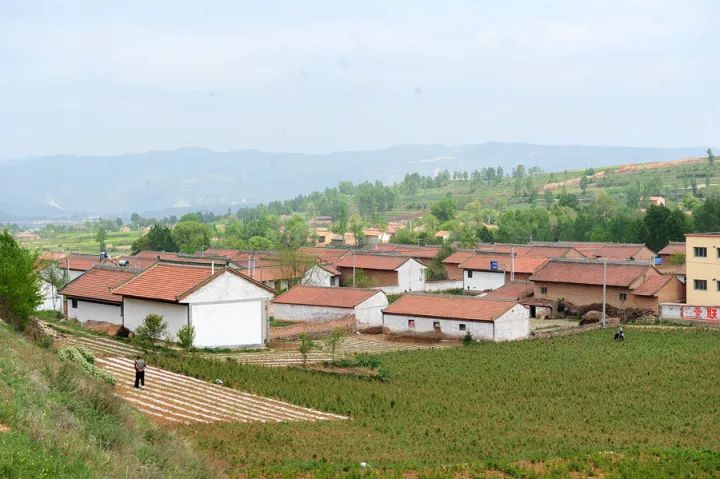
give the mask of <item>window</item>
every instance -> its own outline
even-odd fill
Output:
[[[697,257],[707,257],[707,248],[705,247],[694,247],[694,256]]]
[[[543,294],[547,294],[548,292],[548,288],[546,287],[541,287],[540,289],[540,293]]]
[[[472,270],[468,270],[467,272],[468,278],[472,278],[473,276],[473,272]]]
[[[419,273],[419,280],[422,281],[424,280],[425,276],[425,272],[424,270],[420,270]]]
[[[71,306],[73,309],[77,309],[78,305],[77,299],[71,299]]]
[[[435,330],[439,330],[440,328],[440,322],[438,321],[434,321],[433,323],[433,327]]]
[[[408,328],[415,328],[415,320],[408,320]]]
[[[706,291],[707,289],[707,280],[695,279],[694,282],[694,289],[697,290]]]
[[[717,257],[720,258],[720,248],[718,248],[716,249]]]
[[[460,323],[459,326],[459,330],[462,331],[466,331],[466,324],[462,323]]]
[[[619,293],[619,300],[622,301],[626,301],[627,299],[627,293]]]
[[[720,281],[717,281],[716,284],[717,291],[720,292]]]

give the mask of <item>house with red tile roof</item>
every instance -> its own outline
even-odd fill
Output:
[[[353,286],[353,272],[357,275],[359,270],[369,279],[372,287],[380,288],[388,294],[403,293],[413,291],[425,291],[425,272],[427,267],[415,259],[404,256],[360,253],[353,252],[337,261],[334,265],[342,275],[342,285]]]
[[[457,250],[442,261],[446,269],[448,280],[463,281],[463,270],[459,268],[459,265],[475,255],[475,250]]]
[[[429,294],[409,294],[401,297],[383,311],[383,325],[388,332],[401,335],[415,335],[439,337],[461,338],[469,334],[477,340],[502,341],[520,339],[529,336],[529,310],[515,301],[491,300],[476,297]]]
[[[382,325],[382,310],[389,305],[385,293],[376,289],[323,287],[298,285],[273,300],[274,310],[274,319],[297,322],[318,322],[349,318],[354,318],[358,327],[369,327]]]
[[[101,259],[99,254],[92,254],[70,253],[64,258],[57,262],[57,267],[67,271],[68,280],[72,280],[78,277],[96,265],[107,262]]]
[[[458,266],[464,273],[463,280],[463,289],[470,291],[488,291],[496,289],[510,281],[519,280],[526,280],[539,268],[548,261],[548,257],[501,255],[483,252],[479,252],[469,258]]]
[[[304,275],[301,281],[301,284],[309,286],[339,287],[342,274],[333,264],[327,263],[317,263],[310,268]]]
[[[67,284],[58,293],[64,297],[64,314],[66,318],[75,319],[83,323],[90,321],[98,321],[122,325],[122,296],[115,294],[112,290],[140,273],[142,269],[104,265],[97,265]]]
[[[534,285],[534,300],[546,300],[570,304],[578,307],[603,303],[603,283],[607,286],[607,304],[620,310],[627,309],[641,309],[657,314],[660,302],[685,302],[684,286],[675,276],[661,275],[655,267],[643,261],[607,261],[607,273],[603,261],[599,260],[551,259],[530,277]]]
[[[271,289],[259,282],[246,276],[233,268],[196,263],[165,262],[161,261],[113,289],[112,293],[122,297],[123,325],[131,331],[142,325],[145,318],[151,313],[162,315],[168,326],[168,336],[173,340],[181,328],[187,324],[195,328],[195,347],[243,347],[264,345],[268,332],[268,306],[274,295]]]

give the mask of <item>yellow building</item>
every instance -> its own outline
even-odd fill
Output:
[[[688,305],[705,306],[720,306],[720,233],[692,233],[686,235],[686,300]]]

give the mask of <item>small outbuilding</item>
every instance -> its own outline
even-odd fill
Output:
[[[83,323],[90,321],[97,321],[120,325],[123,325],[122,310],[122,296],[112,293],[113,289],[137,275],[143,270],[114,266],[96,265],[85,273],[71,281],[58,293],[64,297],[64,315],[70,319],[75,319]]]
[[[259,346],[264,344],[268,334],[268,306],[274,295],[271,289],[233,269],[210,266],[202,264],[188,264],[166,263],[161,261],[114,289],[113,293],[123,297],[123,325],[132,331],[140,326],[148,315],[153,313],[162,315],[168,326],[167,335],[174,338],[182,327],[190,324],[195,330],[194,347],[238,347]]]
[[[358,325],[369,327],[382,325],[382,310],[389,304],[386,295],[381,291],[374,289],[322,287],[299,285],[274,299],[274,318],[278,320],[300,322],[321,322],[351,317],[355,317]]]
[[[391,334],[424,335],[455,338],[462,338],[469,332],[474,339],[480,339],[492,341],[501,341],[521,339],[529,335],[530,330],[528,309],[514,301],[487,300],[475,297],[422,294],[409,294],[401,297],[383,311],[383,325]]]

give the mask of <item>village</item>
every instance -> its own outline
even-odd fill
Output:
[[[295,332],[306,329],[319,337],[335,329],[435,341],[464,339],[495,341],[521,340],[546,332],[589,324],[604,325],[635,321],[717,321],[720,287],[712,275],[720,260],[720,234],[688,234],[685,243],[672,242],[657,253],[640,244],[573,242],[510,244],[479,244],[474,248],[453,248],[441,261],[446,274],[443,280],[430,281],[427,272],[430,261],[437,261],[443,246],[394,245],[391,234],[384,234],[362,248],[333,246],[323,238],[316,245],[299,248],[292,260],[273,251],[251,251],[211,248],[193,254],[147,251],[112,258],[89,254],[46,255],[49,267],[61,270],[68,283],[58,289],[44,282],[42,309],[57,311],[64,318],[84,324],[112,324],[131,334],[149,314],[161,315],[168,325],[166,340],[173,341],[182,327],[193,326],[195,348],[263,348],[284,331],[273,324],[293,324]]]

